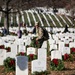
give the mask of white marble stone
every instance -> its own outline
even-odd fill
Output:
[[[38,51],[38,60],[45,61],[46,63],[47,54],[47,50],[43,48],[39,48]]]
[[[41,48],[46,48],[47,50],[47,41],[44,41]]]
[[[75,42],[71,42],[70,44],[69,42],[69,46],[70,48],[75,47]]]
[[[53,50],[57,50],[57,45],[55,44],[51,44],[50,47],[50,52],[53,48]]]
[[[36,48],[30,47],[28,47],[27,50],[27,55],[32,54],[36,54]]]
[[[0,65],[3,65],[3,62],[6,58],[6,50],[4,49],[0,49]]]
[[[25,36],[24,40],[23,41],[25,42],[25,46],[30,45],[31,44],[31,40],[29,36]]]
[[[20,46],[19,44],[19,52],[26,52],[26,46],[25,46],[21,44]]]
[[[69,40],[65,40],[64,42],[65,44],[69,44]]]
[[[46,67],[47,59],[46,61],[47,57],[47,50],[44,48],[39,48],[38,51],[38,60],[36,60],[32,61],[31,65],[32,64],[31,70],[33,71],[31,71],[32,73],[36,71],[39,72],[47,70],[47,65]]]
[[[2,39],[0,39],[0,45],[4,45],[4,40]]]
[[[58,59],[61,59],[62,61],[62,56],[61,52],[57,50],[58,51],[51,51],[51,60],[56,59],[54,58]]]
[[[55,40],[51,39],[47,40],[49,41],[49,44],[55,44]]]
[[[11,51],[13,58],[14,56],[14,59],[17,54],[18,53],[17,44],[12,44],[11,47]]]
[[[18,39],[18,44],[21,45],[21,44],[24,45],[24,43],[23,39]]]
[[[45,64],[45,62],[43,61],[37,60],[33,60],[31,63],[32,67],[31,65],[31,71],[32,73],[38,71],[36,72],[46,71],[47,70]]]
[[[59,42],[58,46],[58,50],[61,51],[64,49],[65,45],[65,43],[63,42]]]
[[[70,54],[70,48],[68,47],[64,47],[64,49],[62,51],[62,55],[67,54],[65,53]]]

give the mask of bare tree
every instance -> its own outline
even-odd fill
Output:
[[[20,13],[20,9],[21,10],[28,8],[29,7],[27,7],[30,1],[31,0],[1,0],[0,3],[1,3],[0,8],[0,12],[4,13],[4,17],[6,25],[5,23],[4,26],[8,33],[9,35],[9,14],[12,13]],[[12,12],[11,9],[15,10]],[[16,10],[17,10],[17,11],[16,12]]]
[[[4,0],[5,4],[4,2],[4,5],[0,6],[0,11],[4,13],[5,15],[6,22],[6,26],[4,26],[8,31],[9,34],[9,13],[11,9],[10,7],[9,9],[9,3],[13,0]]]

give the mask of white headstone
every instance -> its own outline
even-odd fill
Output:
[[[18,51],[17,50],[17,44],[11,44],[11,52],[14,58],[16,56]]]
[[[21,45],[21,44],[24,45],[24,43],[23,39],[18,39],[18,44]]]
[[[16,61],[16,75],[28,75],[28,58],[25,56],[17,56]]]
[[[71,42],[70,44],[69,42],[69,46],[70,48],[75,47],[75,42]]]
[[[27,55],[32,54],[36,54],[36,48],[30,47],[28,47],[27,50]]]
[[[50,47],[50,52],[52,49],[57,50],[57,45],[55,44],[51,44]]]
[[[0,45],[4,45],[4,40],[2,39],[0,39]]]
[[[47,54],[47,50],[43,48],[39,48],[38,51],[38,60],[40,60],[46,62]]]
[[[51,39],[47,40],[49,41],[49,44],[55,44],[55,40]]]
[[[70,48],[68,47],[64,47],[64,49],[62,51],[62,55],[67,54],[65,53],[70,54]]]
[[[25,42],[25,46],[28,45],[32,44],[31,43],[31,40],[29,36],[24,36],[26,37],[23,41]]]
[[[60,51],[51,51],[51,60],[56,59],[54,58],[58,59],[61,59],[62,61],[62,55]]]
[[[63,50],[65,46],[64,42],[59,42],[58,49],[58,50],[62,51]]]
[[[25,46],[21,44],[20,46],[19,44],[19,52],[26,52],[26,47]]]
[[[71,38],[67,39],[70,41],[68,42],[73,42],[73,39]]]
[[[4,49],[0,49],[0,65],[4,65],[3,64],[4,59],[6,59],[6,50]]]
[[[64,38],[60,38],[62,39],[60,40],[64,42],[66,40]]]
[[[47,41],[44,41],[41,48],[46,48],[47,50]]]
[[[31,67],[31,71],[32,73],[38,71],[36,72],[46,71],[46,67],[44,62],[39,60],[33,60],[31,64],[32,66]],[[44,58],[43,57],[43,59],[44,59]]]
[[[65,44],[69,44],[69,40],[65,40],[65,42],[64,40]]]
[[[6,58],[9,57],[13,58],[12,52],[7,52],[6,54]]]
[[[10,47],[11,44],[8,42],[7,44],[6,42],[4,43],[5,47]]]

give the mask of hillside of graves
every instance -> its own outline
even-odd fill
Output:
[[[23,11],[20,11],[20,15],[16,13],[12,14],[10,14],[10,18],[9,35],[3,35],[3,25],[5,24],[5,20],[3,14],[4,13],[0,13],[0,75],[75,75],[75,22],[71,16],[63,13],[64,14],[55,14],[51,11],[52,12],[39,12],[31,10],[27,10]],[[39,22],[40,26],[44,27],[48,32],[49,36],[49,39],[43,42],[42,46],[43,47],[39,48],[39,42],[36,41],[36,35],[32,33],[34,27],[33,27],[37,21]],[[20,28],[22,31],[22,36],[20,39],[18,36],[18,29],[19,29],[18,25],[22,26]],[[64,33],[64,31],[66,24],[68,27],[69,32]],[[24,26],[24,22],[26,26],[25,28]],[[32,43],[33,40],[36,43]],[[51,31],[51,26],[52,28],[52,34]],[[25,32],[26,29],[28,33]]]
[[[29,31],[28,35],[25,35],[23,32],[22,38],[19,39],[17,35],[17,31],[18,27],[10,27],[9,30],[11,34],[6,36],[0,36],[0,75],[25,75],[23,74],[28,75],[75,75],[75,29],[73,28],[69,28],[70,34],[69,32],[65,33],[63,33],[64,29],[65,28],[53,28],[53,34],[50,33],[50,28],[48,27],[45,28],[48,30],[49,38],[46,42],[45,40],[41,48],[38,48],[34,43],[31,47],[31,43],[32,39],[36,36],[31,33],[33,29],[34,28],[27,27],[28,32]],[[22,32],[24,29],[22,26],[21,28]],[[15,71],[14,69],[13,71],[14,68],[11,67],[15,67]],[[35,74],[32,73],[36,72],[35,73]],[[0,30],[2,33],[1,29]],[[15,59],[10,59],[13,58]],[[38,45],[37,43],[36,45]],[[4,61],[5,59],[5,63]],[[12,65],[14,66],[11,66]]]
[[[65,23],[66,25],[67,23],[68,27],[72,27],[70,28],[74,27],[75,22],[74,22],[72,17],[66,14],[65,13],[64,15],[65,11],[61,12],[64,14],[56,13],[58,14],[54,14],[52,11],[48,12],[43,12],[45,13],[35,11],[33,10],[27,10],[23,11],[20,11],[20,14],[22,15],[16,14],[18,13],[10,14],[10,20],[9,18],[10,22],[10,26],[18,26],[18,24],[26,23],[25,24],[26,26],[30,26],[30,27],[34,26],[36,21],[38,21],[39,22],[41,26],[46,27],[51,27],[49,26],[56,27],[65,27]],[[0,13],[0,26],[3,26],[4,24],[5,19],[4,18],[3,13]]]

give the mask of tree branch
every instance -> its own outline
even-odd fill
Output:
[[[12,8],[9,8],[11,9],[8,9],[9,12]]]
[[[0,7],[0,11],[5,13],[6,11],[1,8],[3,7]]]
[[[8,5],[12,0],[8,0],[6,4]]]

